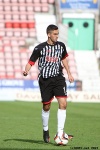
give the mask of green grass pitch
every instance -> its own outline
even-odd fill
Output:
[[[68,145],[66,146],[56,146],[54,140],[53,141],[55,133],[56,135],[57,125],[57,111],[58,105],[56,102],[52,102],[50,113],[49,127],[50,133],[50,139],[51,139],[49,144],[44,143],[42,137],[42,124],[41,113],[42,103],[40,102],[21,102],[18,101],[14,102],[0,102],[0,150],[60,150],[67,149],[65,150],[84,149],[100,149],[100,103],[74,103],[68,102],[67,113],[67,118],[65,126],[65,131],[66,133],[74,135],[74,139],[69,141]]]

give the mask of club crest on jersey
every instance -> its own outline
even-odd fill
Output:
[[[58,60],[58,58],[57,57],[53,57],[47,56],[46,59],[46,61],[51,62],[57,62]]]
[[[47,52],[50,53],[51,53],[51,49],[48,49]]]

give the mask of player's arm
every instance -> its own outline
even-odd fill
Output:
[[[25,71],[23,73],[24,76],[27,76],[29,71],[30,71],[30,70],[32,66],[31,64],[27,63],[25,67]]]
[[[33,65],[34,65],[39,56],[39,52],[40,52],[38,48],[39,47],[35,47],[31,56],[28,62],[25,67],[25,71],[23,71],[23,75],[26,76],[28,75],[28,73]]]
[[[74,79],[71,74],[69,67],[68,62],[66,58],[65,57],[62,61],[63,65],[67,72],[68,76],[69,82],[74,82]]]

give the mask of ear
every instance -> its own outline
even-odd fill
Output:
[[[50,33],[48,33],[48,37],[50,38]]]

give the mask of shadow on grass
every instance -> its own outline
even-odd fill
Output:
[[[56,146],[56,144],[51,142],[47,143],[43,143],[45,142],[41,140],[36,140],[24,139],[5,139],[4,142],[11,141],[17,141],[22,142],[26,142],[34,144],[34,143],[39,144],[45,144],[43,145],[47,144],[51,145]]]
[[[59,146],[54,143],[50,142],[49,143],[44,143],[44,141],[41,140],[30,140],[30,139],[5,139],[4,142],[8,142],[8,141],[28,142],[28,143],[31,143],[34,144],[34,143],[37,143],[37,144],[43,144],[43,145],[51,145],[55,147],[54,149],[57,148],[58,149],[57,147],[61,148],[60,150],[62,150],[62,148],[61,147],[62,147],[62,145],[61,146]],[[32,148],[32,149],[27,149],[27,148],[24,148],[24,149],[23,148],[22,149],[21,148],[20,149],[19,148],[17,149],[17,148],[0,148],[0,150],[53,150],[52,148],[50,149],[50,148],[46,148],[46,149],[43,148],[43,149],[39,148],[38,149]],[[64,147],[65,147],[65,146]],[[69,146],[68,146],[69,147]],[[70,148],[69,149],[70,149]]]

